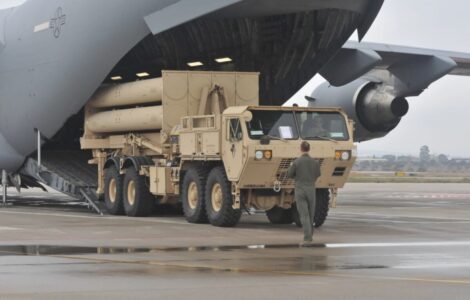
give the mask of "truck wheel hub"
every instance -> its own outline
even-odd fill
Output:
[[[198,190],[197,185],[195,182],[191,182],[188,188],[188,203],[191,209],[196,209],[199,200],[198,197]]]
[[[130,205],[132,206],[135,204],[136,194],[135,183],[134,181],[130,181],[128,184],[127,195],[128,196],[127,198]]]
[[[212,190],[212,194],[211,197],[212,207],[215,212],[219,212],[221,210],[223,202],[223,194],[221,185],[218,183],[217,183],[213,186]]]
[[[116,180],[113,178],[112,178],[109,183],[108,193],[109,195],[109,199],[111,203],[115,203],[116,201],[117,188],[116,184]]]

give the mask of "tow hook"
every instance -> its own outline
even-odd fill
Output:
[[[281,182],[279,180],[275,180],[277,181],[274,181],[274,185],[273,188],[274,192],[278,193],[280,192],[282,188],[281,187]]]

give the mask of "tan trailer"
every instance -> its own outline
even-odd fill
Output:
[[[353,141],[353,124],[341,109],[335,108],[310,108],[259,106],[259,73],[164,71],[161,78],[105,87],[99,90],[86,106],[85,119],[85,133],[81,141],[82,149],[93,150],[94,159],[90,162],[98,166],[98,193],[103,194],[108,211],[113,214],[126,214],[130,216],[145,216],[151,213],[156,203],[182,203],[185,216],[189,222],[198,223],[209,222],[216,226],[236,226],[244,209],[265,210],[271,223],[298,223],[294,200],[294,182],[287,177],[287,169],[299,153],[300,142],[307,140],[312,144],[311,155],[321,162],[322,175],[317,184],[317,208],[314,225],[321,226],[325,220],[330,206],[335,206],[337,190],[345,184],[355,160],[356,150]]]

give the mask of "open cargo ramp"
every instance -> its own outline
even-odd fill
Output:
[[[40,162],[35,158],[28,158],[20,173],[30,176],[39,182],[55,190],[84,201],[87,205],[98,213],[104,215],[98,205],[98,198],[96,194],[97,182],[97,173],[96,166],[88,164],[88,160],[92,159],[91,153],[87,151],[46,151],[42,153]]]

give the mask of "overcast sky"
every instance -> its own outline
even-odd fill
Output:
[[[0,9],[7,8],[14,6],[16,6],[26,1],[27,0],[0,0]]]
[[[396,129],[385,138],[359,144],[359,153],[384,152],[394,152],[408,154],[417,154],[421,145],[429,145],[432,153],[444,153],[449,155],[470,157],[470,77],[448,76],[432,84],[420,97],[410,98],[410,112]],[[470,2],[466,0],[386,0],[378,17],[364,40],[367,41],[466,52],[470,52]],[[322,78],[315,78],[297,94],[297,99],[311,93],[316,86],[322,82]],[[23,0],[0,0],[0,8],[23,2]]]
[[[421,145],[429,145],[432,153],[444,153],[449,155],[470,157],[470,77],[448,76],[434,83],[418,97],[409,98],[410,106],[410,111],[397,128],[384,138],[359,144],[359,153],[384,152],[394,152],[408,154],[417,154]],[[363,41],[385,43],[464,52],[470,52],[470,0],[385,0],[385,4],[375,22]],[[322,82],[322,78],[314,78],[298,95],[299,99],[309,93]]]

